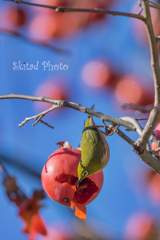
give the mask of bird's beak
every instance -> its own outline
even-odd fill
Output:
[[[76,187],[79,187],[79,185],[83,179],[84,178],[79,178],[77,183]]]

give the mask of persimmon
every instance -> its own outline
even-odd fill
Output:
[[[59,22],[61,15],[61,13],[56,13],[49,9],[43,9],[43,13],[42,11],[37,13],[30,22],[28,26],[28,31],[31,38],[41,42],[45,42],[51,40],[57,33],[57,31],[59,27]]]
[[[122,77],[117,81],[117,82],[114,93],[117,101],[121,104],[126,103],[132,103],[138,105],[147,105],[152,104],[154,100],[153,93],[152,89],[148,89],[142,84],[142,80],[136,76],[132,75],[127,75]]]
[[[55,201],[61,204],[72,208],[76,207],[75,215],[82,219],[86,219],[86,205],[93,201],[97,196],[102,188],[103,182],[103,172],[101,171],[86,178],[82,180],[78,187],[76,187],[78,180],[78,175],[77,170],[81,157],[81,151],[76,149],[68,148],[62,148],[57,150],[51,154],[43,168],[42,173],[42,184],[44,189],[50,198]]]
[[[116,76],[113,71],[111,66],[112,65],[107,62],[103,60],[94,60],[89,62],[83,67],[82,72],[82,79],[84,83],[90,87],[98,89],[97,88],[97,87],[99,88],[110,87],[115,85]]]
[[[149,213],[145,212],[141,211],[143,212],[137,212],[132,215],[128,220],[126,226],[124,234],[124,239],[129,240],[149,240],[158,239],[158,229],[156,225],[154,217]]]
[[[46,80],[45,82],[38,86],[37,90],[36,91],[35,95],[40,96],[41,96],[47,97],[59,100],[68,100],[68,94],[69,96],[68,89],[64,83],[59,80],[60,81],[56,81],[53,79],[48,79],[50,80]],[[43,111],[45,110],[51,107],[52,107],[53,104],[44,102],[35,102],[35,105],[37,109]],[[56,111],[57,111],[57,109],[52,112],[52,113]]]
[[[160,122],[156,127],[154,133],[155,136],[159,139],[160,139]],[[158,147],[153,141],[151,145],[152,149],[152,150],[156,150]],[[160,155],[160,151],[158,154]]]
[[[26,23],[27,19],[27,13],[25,9],[23,7],[19,6],[18,7],[16,6],[11,6],[13,7],[9,7],[5,9],[3,15],[4,13],[4,23],[6,26],[15,27],[20,27],[24,25]]]

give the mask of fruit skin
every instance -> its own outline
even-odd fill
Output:
[[[76,177],[78,182],[78,175],[77,170],[81,157],[81,151],[76,149],[68,148],[62,148],[58,150],[57,150],[51,154],[43,168],[41,177],[42,179],[42,184],[44,189],[51,199],[63,205],[70,207],[72,202],[74,198],[74,193],[78,191],[76,191],[76,186],[67,183],[60,183],[56,181],[56,177],[63,173],[72,175],[72,176]],[[93,201],[96,198],[100,191],[102,187],[103,183],[103,172],[101,171],[89,177],[94,183],[95,181],[95,183],[99,190],[95,193],[89,198],[85,204],[86,205]],[[75,184],[76,185],[76,181]]]
[[[160,139],[160,122],[156,127],[154,131],[154,135],[159,139]],[[151,145],[152,150],[156,150],[158,147],[153,141]],[[160,152],[157,154],[160,155]]]

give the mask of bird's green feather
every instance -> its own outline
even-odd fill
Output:
[[[104,144],[104,140],[98,128],[92,126],[95,126],[95,124],[92,116],[89,115],[87,121],[83,130],[81,144],[81,160],[79,164],[78,170],[78,174],[79,178],[83,178],[83,174],[86,170],[88,172],[88,176],[95,173],[99,171],[105,167],[108,161],[109,160],[102,161],[106,153],[106,144]],[[108,148],[108,143],[107,146]],[[108,150],[109,152],[109,147]]]

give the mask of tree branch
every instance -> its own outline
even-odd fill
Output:
[[[41,120],[42,118],[43,117],[48,113],[51,111],[52,111],[57,108],[59,108],[59,106],[53,105],[52,107],[48,109],[37,115],[30,117],[26,118],[20,125],[19,123],[19,127],[22,127],[24,124],[33,119],[34,119],[37,121],[33,124],[31,125],[34,126],[39,122],[42,122],[43,123],[49,127],[53,129],[54,127],[51,126],[47,123]]]
[[[37,171],[36,171],[23,163],[26,162],[22,160],[24,159],[19,159],[11,157],[11,158],[5,155],[3,155],[0,151],[0,168],[2,168],[1,165],[2,167],[2,161],[5,162],[10,165],[14,167],[14,168],[18,168],[19,170],[24,172],[31,176],[32,176],[38,179],[38,181],[41,177],[41,173],[40,173]],[[4,170],[4,164],[3,166],[3,170]]]
[[[10,1],[12,2],[24,4],[38,7],[47,8],[55,10],[57,12],[86,12],[95,13],[104,14],[108,14],[116,16],[124,16],[134,18],[141,20],[144,20],[143,16],[136,14],[122,12],[106,10],[104,9],[93,9],[77,8],[73,8],[57,6],[53,6],[38,4],[24,1],[18,0],[4,0],[6,1]]]
[[[21,127],[27,122],[33,119],[40,121],[45,124],[48,125],[48,124],[43,122],[41,119],[44,116],[49,112],[59,107],[64,107],[71,108],[84,113],[90,114],[99,118],[103,121],[111,122],[112,123],[116,126],[116,125],[120,125],[129,129],[133,131],[136,131],[136,126],[128,121],[122,119],[128,119],[131,117],[123,117],[120,119],[115,118],[104,114],[85,107],[79,104],[74,103],[60,100],[56,100],[51,98],[43,97],[39,97],[27,95],[14,94],[10,94],[8,95],[0,95],[0,100],[3,99],[23,99],[33,101],[37,101],[46,102],[54,104],[54,106],[35,116],[26,118],[19,126]],[[150,135],[150,140],[154,142],[157,146],[160,146],[160,141],[154,135]],[[33,126],[39,122],[37,122],[32,125]],[[53,127],[49,125],[49,127],[53,128]]]
[[[149,2],[149,6],[156,9],[160,10],[160,5],[154,2],[150,1]]]
[[[149,6],[149,1],[147,0],[142,0],[144,12],[144,16],[145,20],[144,22],[146,29],[149,41],[150,50],[151,54],[151,65],[153,73],[154,82],[155,92],[155,98],[154,107],[160,105],[160,76],[159,61],[158,48],[157,43],[157,39],[154,34],[151,18]],[[152,133],[155,126],[160,118],[160,113],[157,109],[153,109],[151,112],[148,120],[145,127],[144,128],[142,133],[138,140],[136,141],[135,146],[138,149],[139,153],[142,153],[146,147],[147,142]]]
[[[126,127],[134,131],[135,129],[135,128],[132,124],[117,118],[112,117],[99,112],[93,110],[85,107],[79,104],[74,103],[60,100],[56,100],[51,98],[43,97],[39,97],[27,95],[14,94],[11,94],[7,95],[0,95],[0,100],[3,99],[23,99],[33,101],[38,101],[51,103],[56,105],[59,107],[64,107],[71,108],[84,113],[90,114],[99,118],[105,121],[109,122]],[[35,116],[29,119],[29,120],[41,115],[42,113],[40,114]],[[47,109],[46,111],[48,111]]]
[[[69,51],[67,50],[56,47],[42,42],[37,40],[32,39],[28,37],[23,36],[22,34],[16,31],[2,28],[0,28],[0,32],[5,34],[9,34],[13,36],[21,39],[25,41],[30,42],[30,43],[35,45],[39,45],[53,51],[55,51],[59,53],[65,54],[69,54]]]
[[[155,156],[157,155],[153,153],[155,152],[151,152],[145,149],[143,153],[140,153],[138,152],[134,149],[134,150],[140,158],[143,161],[148,165],[154,170],[158,173],[160,174],[160,162],[158,158],[158,156]],[[134,146],[134,141],[132,140],[121,131],[117,128],[116,129],[115,127],[114,132],[129,144],[134,148],[133,144]]]
[[[124,109],[124,110],[126,109],[137,110],[144,113],[150,112],[151,110],[155,109],[159,111],[160,111],[160,106],[155,106],[155,107],[152,105],[145,105],[147,106],[142,105],[138,105],[131,103],[125,103],[121,105],[120,104],[120,108]]]

